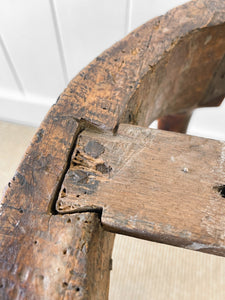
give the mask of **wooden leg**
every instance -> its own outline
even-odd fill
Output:
[[[192,110],[189,111],[184,113],[169,115],[163,117],[158,120],[158,129],[183,133],[185,133],[192,115]],[[221,95],[221,96],[214,98],[202,106],[205,107],[213,107],[220,106],[224,99],[225,95]]]
[[[172,115],[168,115],[159,119],[158,122],[158,129],[183,133],[185,133],[187,129],[192,113],[192,111],[187,113]]]
[[[1,260],[0,299],[79,299],[99,299],[103,300],[108,299],[109,281],[109,277],[111,266],[111,256],[114,238],[114,234],[104,231],[100,223],[99,217],[97,213],[87,213],[44,216],[25,215],[32,227],[33,232],[28,235],[17,232],[18,236],[13,239],[6,236],[4,242],[1,246],[9,251],[1,252]],[[21,219],[21,224],[25,222]]]

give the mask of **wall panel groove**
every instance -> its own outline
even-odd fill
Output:
[[[7,48],[4,40],[3,39],[2,35],[0,35],[0,45],[2,49],[6,60],[9,68],[12,74],[16,84],[19,90],[22,94],[25,94],[24,88],[22,82],[18,73],[15,65],[13,61]]]

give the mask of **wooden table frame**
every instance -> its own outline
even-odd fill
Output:
[[[221,142],[145,128],[155,119],[159,119],[159,128],[181,132],[185,131],[193,110],[198,107],[220,105],[225,94],[225,2],[218,0],[196,0],[172,10],[164,16],[153,19],[132,32],[126,37],[101,54],[73,79],[52,107],[36,133],[1,202],[0,219],[1,232],[0,239],[0,299],[107,299],[114,233],[117,232],[223,256],[225,252],[225,204],[224,200],[225,144]],[[184,185],[191,192],[184,195],[180,188]]]

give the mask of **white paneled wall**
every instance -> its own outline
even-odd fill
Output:
[[[107,48],[127,34],[130,30],[151,18],[165,12],[169,9],[184,2],[180,0],[173,1],[159,0],[144,0],[40,0],[0,0],[0,118],[32,125],[39,125],[45,114],[71,79],[94,58]]]
[[[70,0],[65,0],[63,1],[55,1],[56,15],[57,15],[65,58],[67,71],[69,79],[70,79],[98,55],[107,48],[111,46],[115,42],[123,37],[126,33],[127,4],[127,0],[112,0],[108,1],[102,0],[93,1],[87,0],[78,1]]]
[[[70,80],[95,57],[115,42],[123,37],[130,31],[148,20],[164,13],[170,9],[186,2],[186,0],[77,0],[0,0],[0,119],[34,125],[39,125],[47,111],[54,102]],[[196,127],[200,128],[199,119],[205,122],[207,117],[213,118],[210,110],[208,115],[196,118],[194,122],[194,133],[198,134]],[[221,114],[225,113],[225,107],[220,110],[215,110],[216,115],[211,123]],[[216,127],[221,131],[221,126],[225,128],[225,121],[221,121]],[[221,138],[225,138],[224,133],[217,135]],[[207,135],[207,130],[200,134]],[[212,125],[210,125],[210,129],[212,132]]]
[[[169,10],[188,1],[186,0],[155,0],[132,0],[131,2],[130,13],[131,17],[130,18],[130,25],[129,29],[132,30],[137,27],[141,25],[151,19],[157,16],[163,15],[164,14]]]

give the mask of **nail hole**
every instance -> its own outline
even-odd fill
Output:
[[[128,116],[128,119],[129,123],[132,121],[132,117],[130,113]]]
[[[61,193],[61,198],[67,197],[66,196],[66,188],[63,188],[62,192]]]
[[[20,207],[19,211],[21,214],[25,211],[21,208]]]
[[[67,221],[67,223],[71,223],[71,219],[69,218]]]
[[[225,198],[225,185],[222,185],[214,187],[223,198]]]
[[[65,288],[69,285],[68,284],[67,282],[63,282],[62,286]]]
[[[75,196],[78,198],[81,196],[79,194]]]
[[[80,290],[80,288],[78,287],[76,287],[76,292],[79,292]]]
[[[39,243],[35,240],[34,243],[35,244]]]
[[[72,166],[76,167],[75,166],[78,164],[74,161],[72,161]]]
[[[63,251],[64,256],[65,255],[67,254],[67,250],[65,248]]]

